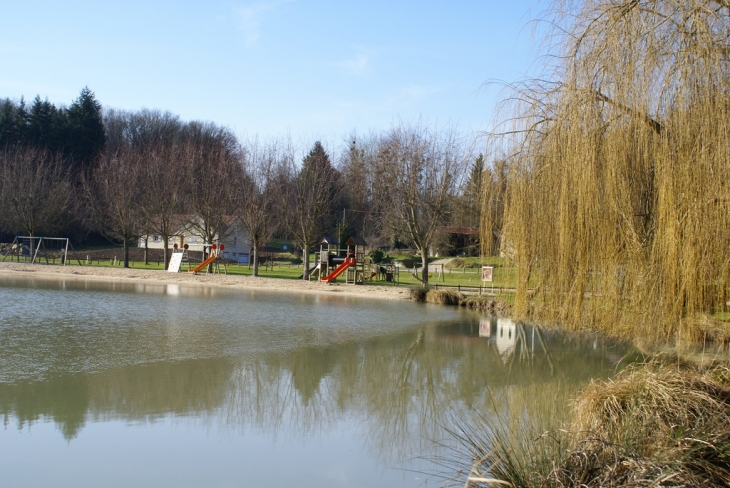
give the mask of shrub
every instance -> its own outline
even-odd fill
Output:
[[[425,297],[425,301],[428,303],[444,305],[459,305],[464,298],[464,295],[460,292],[449,290],[445,290],[428,290]]]
[[[372,249],[368,254],[369,256],[375,264],[378,264],[382,262],[384,257],[384,252],[379,249]]]
[[[409,296],[411,300],[418,302],[425,302],[428,289],[419,287],[409,288]]]

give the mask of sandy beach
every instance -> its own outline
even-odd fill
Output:
[[[165,284],[183,284],[191,286],[204,286],[223,287],[235,289],[261,289],[293,293],[337,294],[345,296],[397,300],[408,299],[408,290],[402,287],[396,287],[372,285],[349,285],[342,283],[327,284],[314,281],[292,280],[235,275],[215,274],[170,273],[165,271],[70,265],[66,266],[38,264],[10,263],[0,263],[0,276],[26,276],[31,275],[35,277],[144,283]]]

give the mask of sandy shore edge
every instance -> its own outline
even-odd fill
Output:
[[[293,293],[335,294],[342,296],[396,300],[404,300],[408,298],[408,290],[402,287],[390,287],[375,285],[347,285],[343,283],[328,284],[326,283],[235,275],[207,274],[194,275],[186,272],[172,273],[159,270],[148,270],[70,265],[66,266],[39,264],[11,263],[0,263],[0,276],[33,277],[53,279],[63,279],[164,284],[181,284],[193,286],[221,287],[246,290],[254,289]]]

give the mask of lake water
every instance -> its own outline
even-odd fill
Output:
[[[321,487],[400,487],[437,486],[444,471],[423,458],[441,457],[454,440],[443,430],[456,416],[510,410],[531,416],[529,401],[547,415],[558,415],[567,408],[566,397],[591,378],[606,377],[626,362],[627,346],[603,342],[591,336],[562,336],[455,308],[400,302],[212,288],[0,277],[0,411],[5,425],[0,433],[0,484],[4,487],[199,487],[278,486]]]

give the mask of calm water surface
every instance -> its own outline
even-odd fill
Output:
[[[591,378],[611,375],[626,353],[626,347],[585,336],[567,337],[453,308],[410,303],[321,296],[162,285],[146,285],[0,277],[0,412],[5,426],[0,433],[0,485],[6,487],[150,487],[327,486],[376,487],[440,486],[436,468],[421,458],[440,455],[436,444],[452,442],[443,429],[458,412],[518,411],[532,415],[525,401],[561,411],[566,405],[555,400],[557,392],[572,391]]]

